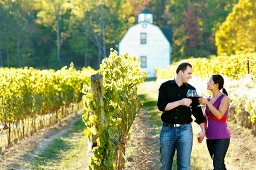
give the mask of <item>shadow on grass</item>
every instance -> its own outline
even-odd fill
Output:
[[[83,118],[79,118],[74,124],[72,129],[66,134],[68,135],[72,135],[74,133],[78,133],[84,130],[85,129],[85,125],[82,119]]]
[[[146,116],[148,118],[149,122],[151,125],[152,126],[154,125],[156,128],[157,129],[159,130],[162,124],[161,117],[160,119],[161,113],[158,109],[157,107],[157,103],[156,99],[149,98],[146,94],[142,94],[144,95],[139,95],[139,97],[142,102],[142,109],[143,107],[146,111],[145,117]]]
[[[47,162],[51,160],[57,160],[61,158],[57,155],[60,155],[62,151],[63,152],[71,148],[70,144],[65,141],[64,139],[61,138],[57,139],[56,139],[49,144],[46,149],[41,152],[38,156],[38,162],[42,163]]]
[[[139,99],[142,101],[143,107],[148,107],[146,108],[148,110],[147,108],[149,107],[152,108],[156,107],[157,105],[157,101],[155,99],[149,98],[147,94],[141,94],[140,96],[139,94]]]
[[[29,154],[24,155],[25,160],[27,160],[27,163],[31,165],[33,168],[34,169],[44,169],[43,166],[50,162],[56,162],[61,159],[63,154],[69,150],[72,149],[72,144],[70,140],[71,137],[76,133],[80,133],[84,130],[85,126],[82,120],[82,118],[78,118],[80,119],[76,120],[72,128],[62,136],[52,140],[48,145],[44,147],[42,151],[38,154],[36,158],[34,158],[34,162],[31,162],[31,157],[33,157],[32,152],[28,153]]]
[[[146,77],[144,81],[146,82],[151,81],[156,81],[156,77],[151,77],[149,78],[148,76],[147,79]]]

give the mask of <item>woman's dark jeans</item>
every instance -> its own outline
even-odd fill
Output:
[[[228,149],[230,143],[230,139],[229,138],[227,139],[214,139],[216,140],[207,139],[207,147],[211,157],[213,161],[213,164],[214,170],[226,170],[225,162],[224,161],[226,153]]]

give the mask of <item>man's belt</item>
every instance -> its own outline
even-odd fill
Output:
[[[180,127],[185,124],[175,124],[163,123],[164,126],[173,127]]]

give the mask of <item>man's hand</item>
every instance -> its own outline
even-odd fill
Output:
[[[181,105],[188,106],[190,106],[192,102],[192,100],[188,98],[182,98],[184,99],[180,100]]]
[[[198,133],[197,138],[198,142],[201,143],[202,143],[202,140],[203,142],[205,135],[206,137],[205,131],[202,131]]]

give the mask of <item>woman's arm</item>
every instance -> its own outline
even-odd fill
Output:
[[[203,98],[201,98],[201,102],[202,104],[206,104],[213,115],[219,119],[221,119],[224,115],[228,109],[229,107],[229,100],[228,96],[224,96],[222,100],[221,101],[221,105],[220,103],[219,109],[217,109],[214,107],[212,103],[207,100]]]

